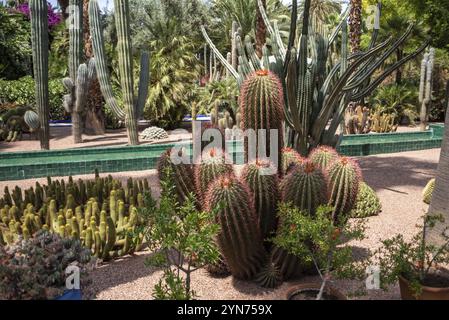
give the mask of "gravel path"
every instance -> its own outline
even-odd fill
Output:
[[[375,189],[381,200],[383,207],[383,211],[379,216],[366,219],[368,227],[366,234],[367,239],[359,243],[353,243],[355,251],[360,256],[369,249],[375,249],[379,244],[379,240],[391,237],[400,232],[407,238],[411,238],[416,231],[415,226],[427,208],[422,202],[421,192],[426,184],[435,174],[440,152],[439,148],[430,150],[364,157],[358,159],[363,171],[366,182]],[[158,282],[162,274],[160,270],[144,267],[144,261],[150,252],[142,252],[133,257],[128,257],[100,267],[92,273],[93,279],[92,289],[96,294],[97,299],[113,300],[120,299],[130,300],[137,299],[150,300],[154,285]],[[242,282],[229,277],[223,279],[211,278],[205,271],[201,270],[193,275],[192,285],[200,299],[221,299],[225,300],[246,299],[283,299],[290,284],[286,283],[276,290],[264,290],[249,282]],[[157,188],[157,176],[154,170],[113,174],[114,177],[125,180],[130,176],[135,177],[146,177],[150,179],[151,184]],[[371,291],[368,296],[356,298],[361,299],[401,299],[397,285],[387,292],[379,291]],[[359,287],[360,283],[349,281],[337,281],[334,285],[349,294]],[[33,185],[35,180],[13,182],[0,182],[0,191],[5,185],[12,186],[17,184],[23,187]],[[309,282],[317,279],[313,278],[301,279],[302,283]],[[91,176],[79,176],[83,178],[91,178]]]

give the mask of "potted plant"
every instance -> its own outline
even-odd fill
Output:
[[[399,281],[402,299],[405,300],[449,300],[449,270],[443,267],[449,265],[449,237],[448,232],[449,228],[445,228],[441,233],[441,240],[439,244],[428,243],[428,233],[438,224],[444,223],[444,218],[440,215],[428,215],[423,218],[423,225],[419,226],[421,230],[409,242],[404,239],[403,235],[397,235],[390,239],[382,241],[382,247],[375,252],[374,256],[380,268],[380,283],[382,288],[385,289],[390,285]]]
[[[311,259],[321,279],[320,283],[315,283],[295,285],[287,291],[287,300],[347,300],[345,296],[331,285],[334,278],[356,279],[362,279],[365,274],[366,266],[364,261],[354,261],[352,247],[346,244],[351,240],[363,240],[365,227],[363,221],[355,221],[352,225],[342,221],[338,223],[331,218],[332,208],[323,206],[318,209],[315,215],[311,216],[288,204],[281,204],[279,211],[280,224],[278,233],[273,240],[275,244],[302,260]]]

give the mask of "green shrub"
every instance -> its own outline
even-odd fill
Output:
[[[357,199],[355,208],[351,212],[351,217],[358,218],[364,218],[377,215],[382,211],[382,206],[380,201],[374,190],[365,183],[360,184],[360,188]]]
[[[18,80],[10,81],[0,80],[0,101],[7,104],[7,102],[14,103],[20,106],[28,106],[35,107],[35,87],[34,78],[27,76]],[[60,79],[49,80],[49,94],[50,116],[50,120],[63,120],[68,119],[62,103],[63,96],[65,92],[64,88]]]

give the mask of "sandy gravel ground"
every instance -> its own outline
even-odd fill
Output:
[[[353,243],[355,254],[362,256],[369,250],[375,249],[379,244],[379,240],[391,237],[400,232],[407,238],[411,238],[416,231],[415,226],[427,208],[422,202],[421,192],[426,184],[435,174],[440,152],[439,148],[430,150],[364,157],[358,159],[361,165],[366,182],[375,189],[381,200],[383,207],[383,212],[378,216],[367,219],[367,239],[359,243]],[[150,252],[143,252],[133,257],[129,257],[101,266],[93,272],[93,283],[90,289],[94,291],[97,299],[116,300],[151,299],[152,289],[163,273],[159,270],[144,267],[144,261]],[[205,271],[201,270],[193,275],[192,284],[200,299],[222,299],[226,300],[243,299],[283,299],[290,284],[286,283],[276,290],[264,290],[252,283],[235,280],[231,277],[221,279],[211,278]],[[399,289],[396,285],[387,292],[379,291],[370,291],[368,296],[355,298],[360,299],[400,299]],[[116,174],[112,176],[125,180],[130,176],[149,178],[153,186],[157,189],[157,176],[154,170]],[[337,281],[334,285],[348,294],[353,293],[362,284],[351,281]],[[23,187],[34,185],[34,181],[0,182],[0,191],[5,185],[12,186],[17,184]],[[303,283],[313,281],[314,277],[299,280]]]
[[[50,127],[50,147],[52,150],[57,149],[82,148],[97,147],[106,147],[123,146],[128,143],[126,131],[125,129],[111,131],[107,131],[105,135],[95,136],[89,136],[83,135],[83,144],[74,144],[71,132],[71,127]],[[40,145],[39,141],[25,134],[23,140],[11,143],[0,142],[0,152],[12,152],[27,151],[40,150]],[[169,138],[167,139],[155,141],[140,141],[141,144],[162,143],[166,143],[176,141],[187,138],[191,139],[191,134],[187,134],[180,131],[170,132],[169,130]]]

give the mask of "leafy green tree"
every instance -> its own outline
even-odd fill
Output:
[[[26,20],[24,15],[12,11],[0,3],[0,78],[15,80],[23,76],[27,75],[30,70],[31,61],[30,58],[31,54],[30,37],[30,23]]]
[[[139,212],[145,226],[142,230],[149,247],[155,253],[145,262],[149,266],[160,267],[164,268],[164,276],[154,288],[153,297],[160,300],[189,300],[195,298],[195,293],[191,288],[191,274],[208,264],[213,263],[218,259],[219,255],[218,247],[215,243],[215,238],[219,231],[219,225],[214,223],[215,213],[201,212],[196,209],[195,199],[192,194],[181,207],[176,203],[173,182],[168,179],[161,182],[162,192],[159,204],[147,193],[144,198],[145,206]],[[170,173],[165,176],[170,177]]]

